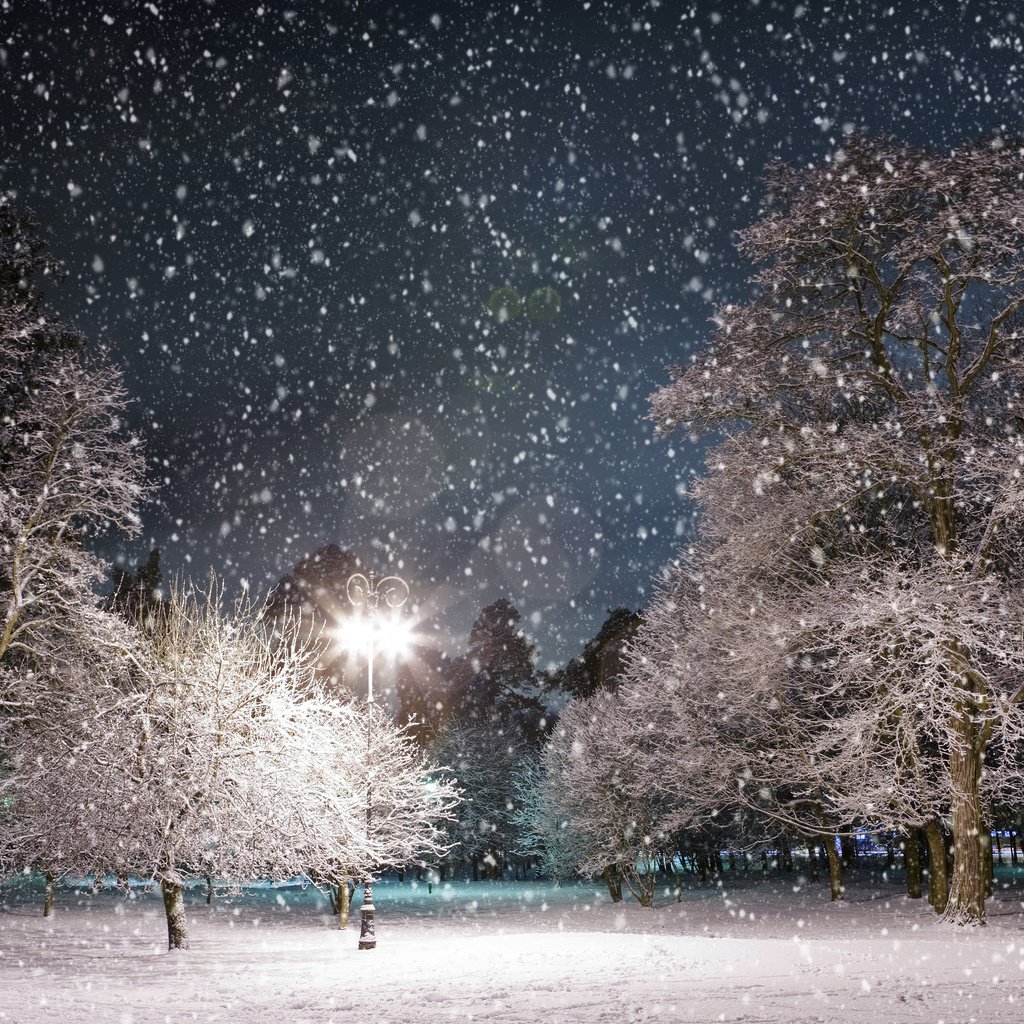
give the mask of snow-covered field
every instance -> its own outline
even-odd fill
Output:
[[[454,883],[438,886],[386,883],[375,889],[379,946],[374,952],[357,951],[358,912],[345,932],[335,928],[315,890],[263,889],[242,897],[223,897],[208,908],[197,890],[189,903],[192,951],[167,954],[160,896],[62,891],[55,917],[43,920],[39,892],[21,887],[0,891],[0,1021],[21,1024],[148,1024],[154,1022],[426,1022],[473,1020],[525,1024],[722,1021],[1019,1023],[1024,1007],[1024,905],[1017,887],[1003,890],[991,904],[987,927],[959,932],[939,923],[922,901],[908,901],[894,883],[854,882],[845,903],[831,905],[823,885],[802,885],[796,875],[766,882],[739,879],[686,892],[681,904],[664,895],[652,911],[630,903],[613,906],[599,886],[581,884],[559,889],[540,883]]]

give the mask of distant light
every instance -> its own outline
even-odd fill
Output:
[[[372,631],[373,646],[375,655],[384,655],[394,658],[405,657],[415,642],[415,621],[411,616],[388,615],[381,614],[373,618],[361,615],[349,615],[335,628],[334,635],[346,650],[358,655],[368,653]]]

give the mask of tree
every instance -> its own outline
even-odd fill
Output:
[[[163,577],[160,567],[160,550],[154,547],[150,552],[146,562],[138,566],[135,572],[118,569],[113,569],[113,591],[106,603],[108,608],[118,613],[130,621],[141,625],[150,630],[154,628],[164,608],[164,600],[161,593]]]
[[[641,620],[640,614],[620,606],[611,610],[595,637],[588,641],[580,655],[573,659],[550,679],[549,687],[563,690],[571,696],[586,698],[592,696],[600,690],[611,689],[618,685],[620,675],[624,669],[624,654],[626,646],[635,635]]]
[[[505,598],[500,598],[480,611],[470,631],[467,652],[452,668],[450,703],[458,717],[484,723],[496,723],[507,735],[535,738],[540,734],[545,710],[538,697],[538,683],[534,672],[535,648],[520,627],[521,616],[517,608]]]
[[[578,876],[578,869],[588,855],[589,845],[587,839],[575,826],[573,821],[563,816],[563,809],[551,787],[546,785],[546,778],[540,755],[530,753],[519,766],[513,778],[514,805],[512,820],[516,829],[515,851],[518,855],[537,859],[542,873],[559,885]]]
[[[118,771],[107,770],[121,760],[125,725],[123,701],[131,691],[140,653],[134,629],[114,615],[99,613],[91,619],[88,631],[64,635],[45,661],[34,667],[24,664],[12,672],[12,691],[22,695],[16,713],[5,718],[0,756],[0,875],[32,868],[46,876],[45,916],[54,912],[54,883],[70,871],[86,876],[124,867],[125,820],[130,811]]]
[[[135,510],[142,496],[143,458],[137,440],[123,435],[121,419],[127,401],[119,372],[97,355],[88,355],[81,339],[58,321],[50,320],[41,311],[37,276],[57,273],[59,265],[46,254],[32,219],[15,211],[8,198],[0,198],[0,671],[10,668],[12,660],[44,659],[59,635],[83,630],[98,606],[92,587],[102,576],[103,564],[83,548],[84,537],[111,527],[132,534],[139,528]],[[6,690],[0,696],[7,703],[18,703],[19,697]]]
[[[40,226],[32,214],[15,206],[12,195],[0,193],[0,308],[7,310],[20,310],[30,314],[37,312],[41,299],[39,277],[60,278],[64,273],[63,265],[49,254],[40,234]]]
[[[509,732],[497,720],[457,719],[448,723],[434,745],[434,758],[450,768],[464,797],[448,827],[451,841],[470,862],[473,880],[477,880],[482,872],[492,878],[500,878],[506,862],[520,850],[517,814],[519,803],[516,781],[529,755],[529,745],[515,731]]]
[[[173,588],[166,610],[149,635],[139,634],[138,669],[120,685],[97,685],[96,673],[87,669],[62,678],[66,701],[42,730],[29,724],[12,732],[9,747],[14,771],[4,783],[8,866],[37,863],[51,875],[108,864],[122,877],[133,872],[160,882],[166,913],[169,949],[189,946],[182,891],[190,877],[221,878],[236,883],[255,878],[286,878],[302,873],[329,882],[342,870],[365,875],[381,867],[445,851],[443,824],[458,796],[453,784],[381,715],[367,721],[366,712],[327,696],[314,674],[319,650],[290,631],[275,632],[260,608],[241,598],[228,610],[213,580],[204,591]],[[373,792],[373,817],[368,830],[367,792]]]
[[[271,590],[267,600],[266,614],[272,621],[284,623],[307,639],[320,638],[328,640],[353,612],[346,588],[349,577],[359,569],[361,563],[354,553],[335,544],[328,544],[300,560],[291,571],[283,576]],[[322,659],[319,669],[322,676],[348,692],[355,689],[349,668],[338,647],[325,642],[322,647]]]
[[[744,808],[811,843],[821,842],[828,853],[832,899],[842,899],[841,865],[834,849],[834,836],[865,820],[892,827],[923,826],[941,812],[945,797],[925,719],[917,672],[928,685],[927,670],[912,662],[900,670],[915,678],[887,679],[872,666],[885,666],[895,645],[893,630],[863,623],[864,590],[851,578],[836,592],[834,575],[817,577],[814,562],[795,553],[776,503],[752,497],[737,485],[734,504],[724,500],[729,473],[724,471],[696,491],[704,513],[702,543],[675,567],[647,611],[620,700],[657,742],[626,754],[673,798],[684,827],[716,828]],[[740,514],[749,526],[743,530],[725,527]]]
[[[414,643],[393,669],[394,687],[397,698],[396,719],[426,748],[435,739],[444,725],[448,689],[447,682],[451,664],[446,654],[428,646]],[[385,686],[385,695],[389,692]]]
[[[644,907],[653,904],[658,861],[673,857],[665,816],[667,808],[633,758],[625,754],[632,744],[645,744],[632,719],[613,712],[614,696],[604,691],[588,699],[575,699],[566,706],[540,760],[544,769],[540,806],[549,831],[549,841],[561,860],[567,851],[558,848],[565,845],[576,858],[576,870],[583,875],[604,877],[614,902],[621,898],[622,881]]]
[[[830,643],[819,629],[810,663],[826,685],[842,654],[862,652],[862,683],[875,691],[894,686],[905,709],[928,689],[924,716],[913,720],[929,731],[945,786],[955,845],[953,881],[945,917],[959,923],[984,920],[984,782],[987,752],[1016,750],[1021,738],[1020,681],[1021,571],[1017,551],[1024,498],[1018,394],[1024,371],[1020,325],[1024,294],[1024,148],[999,139],[944,155],[923,153],[886,139],[855,138],[817,167],[772,166],[767,173],[769,192],[760,220],[741,234],[740,250],[762,264],[750,302],[721,309],[710,345],[652,398],[652,415],[661,430],[738,428],[740,457],[750,470],[748,495],[783,488],[789,502],[784,521],[788,547],[766,546],[765,553],[824,570],[802,595],[811,609],[840,597],[851,624],[841,643]],[[757,545],[763,519],[756,516],[730,539]],[[862,720],[872,736],[894,734],[888,706],[880,721]],[[879,625],[889,639],[874,657],[863,646]],[[799,573],[789,595],[801,598]],[[927,665],[926,683],[915,670]]]
[[[537,696],[538,684],[534,671],[535,649],[520,627],[521,614],[507,599],[501,598],[481,610],[470,631],[466,653],[447,665],[447,719],[436,731],[435,751],[438,759],[450,765],[466,795],[452,830],[471,866],[474,879],[478,877],[482,863],[492,876],[499,877],[504,861],[515,854],[519,846],[515,817],[518,804],[514,779],[545,728],[545,710]]]
[[[324,708],[313,710],[329,734],[310,748],[320,759],[316,771],[324,776],[317,786],[300,777],[293,782],[322,803],[339,779],[354,796],[357,820],[355,826],[339,817],[326,823],[320,842],[325,851],[308,858],[302,870],[319,884],[329,886],[342,928],[348,922],[348,883],[357,879],[370,879],[378,871],[436,862],[446,856],[452,847],[451,828],[462,802],[462,791],[450,768],[429,758],[410,727],[397,727],[387,712],[376,706],[357,705],[347,700],[328,699]]]
[[[329,544],[302,559],[291,571],[281,578],[272,590],[268,602],[268,613],[273,617],[287,617],[294,621],[309,622],[309,632],[316,632],[323,627],[333,625],[350,613],[351,608],[346,589],[348,578],[362,566],[354,553],[335,544]]]
[[[103,574],[103,563],[84,548],[85,537],[113,526],[132,534],[139,526],[134,512],[143,494],[141,449],[135,439],[123,435],[120,421],[126,402],[118,371],[97,355],[88,353],[82,337],[43,312],[40,278],[62,276],[63,268],[47,251],[34,218],[0,195],[0,741],[0,779],[4,788],[21,781],[23,766],[35,763],[27,751],[42,750],[63,724],[69,759],[43,781],[43,788],[20,806],[34,813],[45,800],[49,821],[33,835],[30,863],[38,864],[48,875],[47,911],[52,911],[52,870],[58,861],[80,859],[81,852],[95,845],[96,826],[90,821],[91,796],[74,798],[64,776],[86,738],[81,724],[123,670],[132,647],[130,629],[101,610],[93,587]],[[77,682],[88,665],[108,665],[108,677],[83,693]],[[15,811],[17,800],[7,800],[3,809],[5,816]],[[79,693],[82,701],[69,704],[70,692]],[[4,847],[12,848],[14,837],[4,837]]]

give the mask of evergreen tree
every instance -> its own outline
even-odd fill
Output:
[[[146,562],[136,568],[135,572],[114,568],[113,573],[113,592],[106,603],[110,610],[118,613],[127,619],[151,629],[165,605],[161,592],[163,577],[160,567],[160,549],[154,548],[150,552]]]
[[[471,629],[466,654],[453,665],[450,704],[456,716],[477,723],[497,724],[511,734],[536,738],[542,729],[545,709],[538,697],[539,686],[535,671],[535,647],[520,627],[521,614],[507,598],[499,598],[480,612]]]
[[[548,683],[549,687],[562,689],[574,698],[589,698],[599,691],[613,689],[618,686],[620,674],[624,667],[624,651],[627,644],[635,635],[641,621],[641,614],[620,606],[611,611],[594,638],[587,642],[581,654],[553,676]]]

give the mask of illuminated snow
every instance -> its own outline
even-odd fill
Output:
[[[192,952],[165,954],[163,916],[158,895],[64,894],[54,919],[39,917],[38,894],[10,893],[0,916],[0,1021],[106,1024],[112,1022],[244,1021],[253,1024],[373,1020],[415,1022],[473,1020],[555,1024],[605,1022],[811,1021],[832,1024],[860,1019],[896,1024],[925,1021],[1017,1021],[1024,959],[1016,927],[1019,893],[997,895],[985,929],[955,931],[941,924],[922,901],[908,901],[894,883],[854,884],[845,903],[829,905],[826,888],[789,877],[733,883],[686,892],[682,904],[663,892],[652,912],[631,903],[612,905],[601,887],[584,883],[557,889],[545,883],[457,883],[434,885],[388,882],[376,887],[378,949],[357,951],[358,913],[346,931],[337,931],[314,890],[264,889],[248,897],[220,897],[209,910],[197,890],[190,908],[194,941]]]

